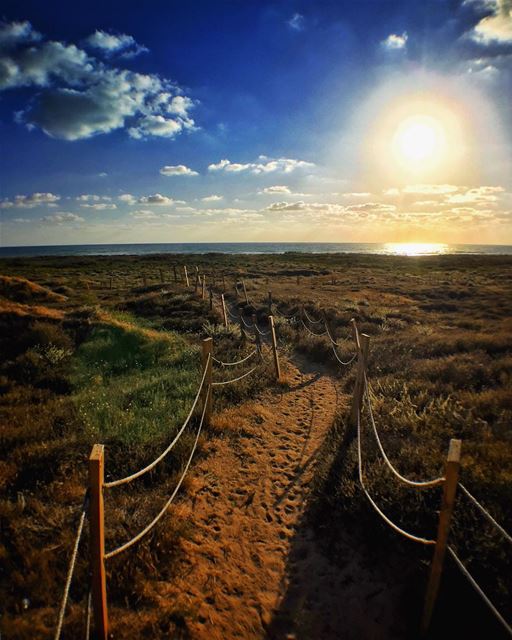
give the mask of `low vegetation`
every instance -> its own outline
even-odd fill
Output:
[[[449,256],[430,258],[403,258],[334,255],[212,256],[172,256],[10,259],[2,261],[0,283],[0,349],[4,356],[0,370],[0,439],[5,456],[0,464],[0,512],[2,524],[0,597],[5,604],[0,627],[5,638],[47,638],[53,627],[85,481],[87,456],[94,441],[107,444],[107,477],[116,478],[139,468],[161,450],[186,415],[199,381],[200,339],[212,335],[217,356],[229,361],[248,355],[253,345],[241,343],[238,331],[219,327],[221,311],[185,288],[183,265],[197,264],[220,292],[224,282],[229,309],[241,305],[248,321],[253,312],[266,330],[269,288],[281,314],[292,315],[304,304],[311,318],[321,318],[323,309],[343,360],[353,353],[350,318],[371,338],[369,374],[373,391],[373,409],[386,451],[402,473],[416,480],[440,474],[450,437],[463,439],[462,481],[506,528],[511,529],[512,468],[510,383],[512,372],[512,260],[506,257]],[[177,509],[160,529],[138,546],[135,563],[116,558],[109,567],[109,595],[114,623],[120,634],[130,624],[149,637],[179,636],[193,612],[178,610],[164,620],[158,617],[159,582],[172,579],[181,540],[194,534]],[[335,557],[337,528],[355,527],[368,548],[378,553],[404,544],[377,519],[358,488],[354,442],[346,444],[346,411],[341,411],[325,450],[310,514]],[[195,421],[171,458],[133,486],[107,494],[108,549],[126,540],[149,520],[168,493],[190,449]],[[460,554],[497,604],[506,606],[512,592],[510,553],[468,504],[460,498],[453,541]],[[407,529],[427,537],[435,536],[438,491],[417,493],[399,486],[381,463],[368,422],[364,419],[365,472],[371,492],[387,514]],[[339,377],[341,397],[350,398],[354,371],[338,365],[325,338],[312,337],[293,323],[276,318],[280,346],[286,353],[308,359]],[[268,374],[215,390],[217,409],[257,394],[268,382]],[[65,632],[75,638],[81,630],[87,567],[80,563]],[[405,542],[405,562],[411,569],[412,590],[424,585],[426,554]],[[233,282],[245,279],[249,303],[245,303],[241,287],[237,301]],[[227,379],[233,372],[217,369],[218,379]],[[457,581],[455,570],[447,580]]]

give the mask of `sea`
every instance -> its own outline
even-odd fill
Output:
[[[497,255],[512,255],[512,245],[447,244],[439,243],[355,243],[287,242],[283,243],[273,242],[240,242],[238,243],[159,243],[137,244],[104,244],[0,247],[0,257],[74,256],[117,255],[182,254],[204,254],[208,253],[235,254],[269,254],[306,253],[321,254],[328,253],[413,256],[450,254]]]

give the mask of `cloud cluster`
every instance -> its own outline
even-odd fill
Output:
[[[137,139],[152,137],[172,138],[185,130],[194,129],[194,122],[188,113],[194,104],[176,84],[155,74],[143,74],[112,66],[73,44],[56,41],[43,41],[29,23],[0,23],[0,42],[4,42],[0,52],[0,90],[28,88],[36,92],[27,105],[16,114],[16,120],[30,128],[39,128],[52,137],[72,141],[110,132],[117,129],[126,128],[130,136]],[[114,36],[97,31],[92,37],[96,44],[103,43],[103,50],[126,50],[130,36]]]
[[[266,156],[262,155],[258,158],[259,162],[243,163],[234,163],[227,159],[223,159],[216,163],[210,164],[207,171],[214,172],[237,173],[265,174],[277,172],[287,174],[299,169],[311,169],[315,167],[315,164],[307,161],[288,158],[271,159]]]
[[[197,171],[195,171],[188,167],[184,165],[180,164],[181,165],[166,165],[160,169],[160,174],[167,176],[195,176],[199,175]]]
[[[102,30],[97,30],[86,39],[86,44],[92,48],[100,51],[109,56],[120,53],[122,58],[131,58],[149,51],[146,47],[138,44],[132,36],[125,34],[114,34],[106,32]]]
[[[13,208],[32,208],[43,205],[50,206],[56,206],[56,203],[60,200],[60,196],[47,192],[37,192],[30,195],[16,195],[14,200],[3,199],[0,203],[0,208],[8,209]]]
[[[405,49],[407,44],[408,36],[407,32],[403,32],[401,35],[397,34],[391,34],[384,40],[381,43],[384,48],[388,50],[393,51]]]
[[[47,216],[41,218],[41,222],[49,224],[56,224],[73,223],[77,223],[84,222],[83,218],[73,213],[67,212],[60,212],[55,214]]]
[[[491,12],[478,22],[470,33],[473,40],[485,45],[496,43],[503,43],[508,44],[512,43],[512,0],[487,0],[484,4],[484,9]]]

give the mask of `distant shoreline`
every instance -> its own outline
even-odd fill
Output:
[[[447,244],[435,243],[416,244],[398,243],[338,243],[316,242],[264,242],[206,243],[145,243],[58,245],[0,247],[0,258],[30,257],[85,256],[133,256],[164,254],[203,254],[214,253],[234,255],[266,255],[292,253],[311,254],[354,254],[404,256],[477,255],[512,255],[512,245]]]

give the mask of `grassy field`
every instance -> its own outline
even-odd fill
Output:
[[[3,460],[0,467],[2,532],[0,597],[6,604],[1,626],[4,637],[43,638],[52,627],[85,480],[86,460],[93,441],[107,444],[107,473],[116,478],[140,467],[160,451],[184,417],[199,382],[199,339],[213,333],[218,350],[228,358],[242,352],[236,334],[214,328],[220,313],[185,289],[183,265],[187,265],[193,286],[195,265],[235,305],[235,279],[244,278],[252,311],[263,324],[268,314],[268,290],[283,315],[295,313],[303,303],[310,316],[319,319],[323,309],[332,334],[343,342],[339,352],[347,359],[353,352],[349,324],[352,317],[370,338],[369,376],[374,394],[374,412],[388,456],[404,475],[418,480],[440,474],[450,437],[463,439],[462,481],[507,529],[512,530],[512,393],[512,258],[496,256],[447,256],[416,258],[333,255],[229,256],[214,254],[200,256],[177,256],[5,259],[0,262],[0,348],[5,355],[0,373]],[[388,545],[404,545],[374,516],[357,486],[354,442],[346,442],[346,413],[341,411],[328,441],[310,516],[325,533],[326,545],[336,556],[336,532],[341,526],[356,529],[368,547],[382,553]],[[115,618],[127,608],[152,606],[154,581],[172,576],[172,556],[180,550],[174,541],[191,533],[177,516],[140,546],[135,564],[114,560],[110,590]],[[510,551],[462,497],[457,505],[453,544],[495,602],[507,608],[512,593]],[[388,514],[410,531],[433,537],[440,494],[402,489],[381,463],[368,423],[364,420],[365,471],[371,491]],[[122,491],[106,505],[114,523],[109,532],[108,548],[127,539],[146,522],[153,502],[161,503],[187,455],[194,434],[189,433],[173,458],[137,488]],[[348,395],[354,382],[353,370],[336,364],[326,338],[315,338],[277,318],[280,348],[328,367]],[[218,408],[257,393],[268,381],[263,377],[217,395]],[[421,568],[429,555],[405,542],[405,554]],[[72,605],[67,632],[71,638],[82,622],[78,605]],[[169,633],[179,627],[183,611],[164,627]],[[79,566],[77,585],[85,584],[86,563]],[[72,598],[78,602],[83,595],[77,586]]]

